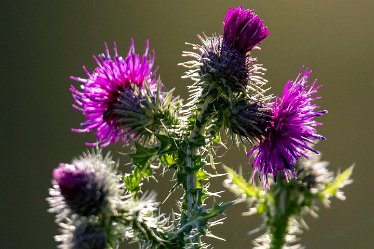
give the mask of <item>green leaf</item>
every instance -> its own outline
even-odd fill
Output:
[[[202,160],[202,157],[200,156],[194,156],[192,157],[193,163],[193,170],[198,170],[202,168],[204,164]]]
[[[210,177],[209,176],[201,167],[196,173],[196,177],[197,187],[198,188],[202,189],[203,187],[202,181],[206,180]]]
[[[331,182],[332,183],[326,184],[326,188],[323,192],[322,195],[326,197],[333,196],[335,196],[340,189],[352,182],[352,181],[350,178],[353,172],[354,165],[352,165],[341,173],[337,175],[333,181]]]
[[[139,192],[140,190],[141,181],[142,177],[140,177],[135,173],[136,174],[132,173],[134,174],[130,174],[123,177],[123,180],[125,184],[127,190],[128,189],[131,193],[135,194]]]
[[[126,187],[131,193],[136,194],[140,191],[141,181],[146,178],[152,175],[152,170],[150,166],[155,155],[157,155],[158,148],[149,148],[144,146],[137,142],[135,142],[135,152],[127,154],[133,159],[134,168],[131,174],[126,175],[123,179]]]
[[[215,203],[213,207],[210,209],[200,208],[195,215],[192,216],[185,225],[182,226],[179,231],[180,232],[188,233],[192,228],[196,227],[201,234],[205,234],[205,231],[210,220],[220,215],[224,212],[224,210],[232,206],[234,202],[226,202],[228,203],[217,204]]]
[[[226,166],[224,166],[225,171],[228,173],[231,178],[231,184],[235,185],[237,187],[236,190],[239,190],[234,193],[238,195],[243,194],[245,194],[247,198],[256,198],[258,197],[261,190],[259,188],[255,187],[254,187],[252,183],[246,181],[242,176],[238,175],[235,171],[230,168]],[[232,190],[233,192],[233,189],[229,189]]]
[[[178,155],[177,152],[172,152],[170,153],[164,153],[159,157],[160,161],[164,166],[168,166],[176,164]]]
[[[148,165],[150,164],[153,157],[157,154],[158,148],[149,148],[141,145],[140,143],[136,142],[135,143],[135,152],[131,153],[128,154],[131,159],[132,157],[133,162],[136,166],[144,168],[144,166]]]
[[[216,133],[215,136],[214,140],[213,141],[213,142],[220,143],[221,141],[221,137],[219,133]]]
[[[158,134],[155,134],[160,143],[159,150],[158,148],[158,153],[161,154],[167,151],[172,147],[173,139],[167,136]]]

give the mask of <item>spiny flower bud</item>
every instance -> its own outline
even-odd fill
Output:
[[[244,87],[248,84],[249,78],[254,71],[255,59],[242,54],[238,51],[234,49],[222,42],[222,37],[212,36],[214,37],[206,37],[202,40],[205,51],[201,55],[201,60],[202,64],[200,74],[201,77],[215,82],[219,82],[223,85],[228,85],[233,90]],[[260,71],[260,67],[256,70]]]
[[[113,110],[111,115],[117,115],[117,124],[123,131],[131,135],[132,139],[138,140],[142,138],[146,141],[149,141],[152,137],[154,133],[162,133],[169,132],[173,130],[179,130],[179,125],[181,121],[179,118],[179,113],[182,105],[179,96],[175,97],[172,96],[173,90],[166,92],[161,89],[161,84],[157,84],[156,89],[150,89],[148,85],[146,85],[144,90],[134,85],[133,85],[131,90],[123,91],[118,100],[118,103]]]
[[[119,179],[116,175],[115,171],[116,165],[111,159],[109,155],[105,157],[98,153],[86,153],[81,157],[73,161],[72,164],[61,164],[53,173],[53,186],[50,190],[51,197],[47,198],[51,207],[49,211],[53,213],[57,214],[57,220],[61,220],[67,218],[72,214],[76,214],[80,216],[85,216],[98,215],[104,212],[112,213],[120,201],[121,197],[121,192]]]
[[[107,192],[104,181],[101,176],[94,172],[88,172],[85,170],[75,168],[73,165],[61,164],[53,173],[53,177],[60,189],[62,197],[63,196],[68,207],[76,213],[85,216],[94,215],[98,214],[105,205]]]
[[[84,224],[78,227],[77,227],[73,234],[72,243],[72,249],[105,249],[107,244],[107,240],[106,235],[99,227],[91,225],[92,224],[85,225],[87,224]]]
[[[196,82],[190,89],[191,95],[191,102],[195,103],[209,96],[215,99],[231,100],[235,96],[243,96],[246,98],[256,98],[256,102],[262,102],[269,98],[264,96],[265,90],[261,88],[268,82],[262,76],[265,70],[262,65],[256,63],[256,58],[252,57],[249,52],[255,46],[269,34],[261,19],[250,10],[245,10],[241,7],[228,10],[224,24],[224,32],[223,36],[198,36],[201,41],[201,45],[191,45],[196,52],[183,52],[184,56],[193,58],[193,60],[180,64],[189,69],[185,74],[184,78],[190,78]]]
[[[231,110],[231,114],[229,118],[229,127],[233,133],[237,134],[250,140],[259,140],[261,136],[265,134],[265,131],[269,124],[271,120],[271,112],[269,108],[265,104],[259,103],[254,103],[248,100],[242,100],[235,104]]]
[[[317,154],[313,154],[310,152],[307,154],[308,158],[302,158],[298,163],[299,168],[298,177],[301,182],[305,184],[305,185],[312,193],[316,193],[324,189],[326,184],[332,182],[334,174],[326,168],[330,162],[320,160],[321,156]]]
[[[107,249],[107,236],[105,232],[98,226],[87,222],[83,222],[76,226],[67,226],[63,231],[63,235],[56,235],[56,241],[60,242],[59,248],[62,249]]]

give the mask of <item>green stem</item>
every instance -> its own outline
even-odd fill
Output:
[[[288,227],[289,217],[288,215],[285,215],[278,217],[274,225],[270,228],[271,238],[270,249],[280,249],[284,246],[286,242],[285,238],[287,234]]]
[[[206,124],[209,119],[210,114],[208,110],[209,105],[211,102],[211,98],[208,97],[200,108],[200,111],[196,119],[187,142],[186,151],[185,150],[186,155],[185,162],[186,162],[184,172],[186,176],[185,196],[186,200],[187,207],[185,211],[186,219],[187,223],[193,215],[194,215],[195,211],[199,210],[202,204],[201,201],[201,192],[197,187],[196,174],[197,170],[195,169],[194,160],[194,156],[196,156],[198,152],[197,139],[203,135],[203,131]],[[200,236],[195,236],[192,241],[200,246]]]
[[[271,217],[270,228],[270,238],[271,240],[270,245],[270,249],[281,249],[286,243],[286,237],[288,230],[289,220],[292,214],[292,205],[289,200],[290,196],[288,187],[287,185],[283,185],[283,181],[279,181],[278,185],[276,186],[280,188],[278,193],[275,194],[274,199],[275,197],[274,203],[275,211],[274,216]]]

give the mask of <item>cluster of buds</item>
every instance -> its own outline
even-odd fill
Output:
[[[50,197],[47,199],[51,207],[49,211],[56,215],[56,221],[60,226],[62,234],[56,236],[56,241],[60,243],[60,249],[106,249],[116,248],[123,239],[137,241],[142,244],[153,244],[162,245],[167,242],[167,235],[170,231],[167,219],[161,214],[157,214],[159,204],[154,200],[155,194],[145,195],[138,200],[126,192],[124,185],[122,181],[123,177],[117,173],[117,165],[108,154],[104,158],[100,151],[85,153],[70,164],[61,164],[53,173],[53,186],[50,190]],[[149,233],[154,236],[149,238]]]
[[[53,173],[53,186],[50,190],[50,197],[47,199],[51,207],[49,212],[56,214],[56,221],[62,229],[63,234],[56,237],[56,240],[60,242],[60,248],[64,249],[77,248],[94,248],[103,249],[107,248],[108,239],[114,235],[107,233],[107,226],[117,225],[103,222],[109,218],[116,215],[118,208],[122,205],[124,190],[120,183],[121,179],[116,172],[117,165],[108,155],[104,157],[100,153],[92,152],[88,152],[79,158],[74,160],[71,164],[66,164],[62,163]]]

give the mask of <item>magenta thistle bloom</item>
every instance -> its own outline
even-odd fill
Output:
[[[71,79],[82,83],[82,91],[77,90],[73,85],[70,89],[77,105],[72,105],[77,109],[81,111],[87,120],[81,124],[83,129],[73,129],[73,131],[80,132],[86,132],[95,131],[98,143],[87,143],[91,145],[99,144],[103,147],[120,140],[127,142],[132,135],[126,130],[120,128],[121,124],[118,122],[119,116],[115,111],[120,104],[122,95],[126,92],[125,96],[129,96],[129,92],[132,93],[131,83],[141,89],[145,89],[145,81],[152,90],[156,87],[155,69],[152,71],[155,55],[148,55],[149,45],[147,40],[145,53],[141,56],[135,53],[134,41],[131,39],[131,45],[127,55],[124,59],[118,55],[116,45],[114,42],[114,57],[111,57],[108,47],[106,44],[106,55],[102,54],[98,57],[94,56],[97,66],[91,74],[85,67],[83,67],[89,79],[84,79],[77,77],[71,77]],[[133,97],[128,101],[133,101]]]
[[[315,111],[319,107],[311,103],[315,100],[320,98],[311,96],[316,93],[320,86],[316,86],[316,80],[310,85],[308,85],[308,78],[311,74],[311,70],[302,68],[295,81],[288,81],[285,87],[281,98],[277,97],[272,107],[273,116],[260,143],[251,150],[247,156],[254,156],[253,165],[255,172],[259,172],[260,178],[263,182],[264,187],[268,186],[268,175],[273,174],[275,182],[279,170],[283,173],[287,180],[293,175],[296,179],[296,173],[294,167],[296,160],[302,157],[307,157],[307,151],[312,151],[318,154],[316,150],[311,147],[315,139],[324,140],[324,137],[316,133],[316,126],[321,125],[321,123],[315,121],[314,118],[322,115],[328,111]]]
[[[227,13],[224,22],[224,26],[223,43],[239,51],[240,53],[245,54],[258,44],[269,35],[269,32],[265,26],[263,22],[253,11],[248,9],[243,9],[241,5],[240,7],[236,8],[230,8]]]

